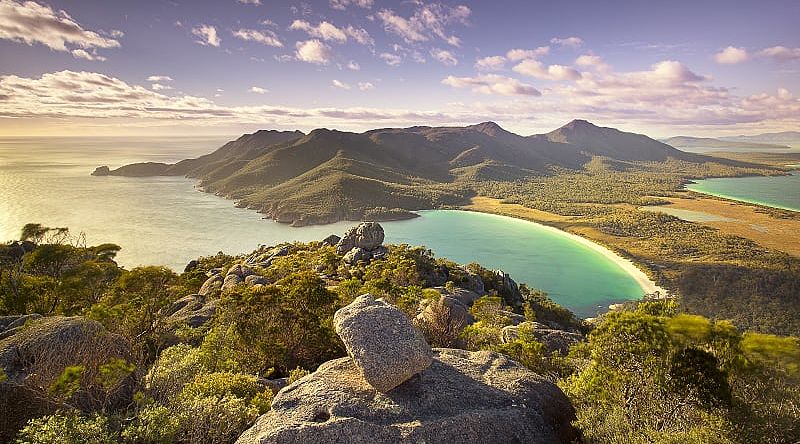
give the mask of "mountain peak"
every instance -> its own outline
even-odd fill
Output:
[[[496,136],[501,134],[509,133],[495,122],[491,121],[487,121],[474,125],[466,127],[481,133],[491,136]]]
[[[562,127],[562,129],[595,129],[599,127],[588,121],[583,119],[574,119]]]

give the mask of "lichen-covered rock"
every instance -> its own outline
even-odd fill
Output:
[[[376,222],[364,222],[348,230],[337,244],[337,254],[344,254],[356,247],[369,251],[373,250],[382,245],[385,235],[382,226]]]
[[[461,287],[467,289],[481,296],[485,295],[486,293],[484,282],[480,276],[470,271],[465,268],[463,268],[465,272],[465,276],[461,283],[457,283]]]
[[[256,274],[248,265],[242,264],[235,264],[230,268],[226,274],[228,276],[233,275],[237,276],[243,280],[248,276]]]
[[[356,264],[361,261],[369,262],[371,258],[371,254],[367,251],[362,248],[358,247],[354,247],[346,253],[343,257],[343,261],[348,264]]]
[[[217,291],[221,289],[224,282],[224,278],[219,274],[214,274],[206,280],[202,285],[198,293],[199,294],[205,296]]]
[[[521,307],[524,303],[524,299],[517,284],[510,276],[510,275],[501,270],[496,270],[495,272],[496,276],[500,279],[501,285],[500,293],[504,296],[504,299],[507,304],[513,307]]]
[[[245,278],[245,284],[250,286],[255,285],[265,285],[269,284],[269,280],[266,278],[262,276],[253,274],[255,275],[250,275]]]
[[[205,324],[212,319],[216,312],[217,300],[209,300],[203,295],[197,294],[186,296],[176,301],[168,308],[163,312],[167,316],[166,321],[167,325],[171,326],[188,325],[193,328],[199,327]]]
[[[0,316],[0,339],[10,336],[14,334],[24,327],[27,322],[32,322],[43,317],[38,314],[25,314],[27,315],[22,315]]]
[[[79,388],[65,401],[70,405],[85,411],[119,407],[130,402],[133,390],[133,376],[125,377],[112,387],[105,388],[98,381],[99,367],[108,363],[113,359],[131,360],[130,348],[124,338],[109,332],[98,322],[80,317],[66,317],[54,316],[31,321],[12,335],[0,340],[0,366],[7,379],[0,383],[0,442],[10,442],[14,435],[29,419],[53,413],[64,405],[55,400],[48,390],[68,366],[83,366],[84,370]]]
[[[437,300],[427,302],[420,313],[416,318],[416,322],[424,322],[441,330],[458,331],[475,322],[474,318],[470,313],[466,305],[457,299],[444,295]]]
[[[436,290],[440,292],[440,294],[453,298],[457,300],[467,307],[471,307],[473,303],[482,296],[474,291],[464,288],[457,287],[451,290],[448,290],[444,287],[435,287]]]
[[[341,338],[349,354],[367,382],[379,391],[386,392],[394,388],[431,365],[431,349],[421,334],[401,311],[381,300],[376,300],[368,293],[355,299],[352,303],[336,312],[334,316],[334,329]]]
[[[224,291],[234,288],[238,285],[244,282],[243,278],[237,274],[229,274],[225,276],[224,281],[221,288]]]
[[[341,239],[342,238],[334,234],[332,234],[324,239],[323,239],[322,243],[325,245],[331,246],[335,246]]]
[[[575,419],[575,412],[568,399],[557,386],[504,356],[493,352],[470,352],[453,349],[434,349],[433,364],[422,373],[387,393],[378,392],[362,378],[358,367],[351,358],[342,358],[325,363],[316,371],[280,391],[275,397],[271,411],[261,417],[253,427],[240,436],[236,444],[263,444],[301,442],[306,444],[339,443],[519,443],[542,444],[574,442],[579,436],[570,423]]]

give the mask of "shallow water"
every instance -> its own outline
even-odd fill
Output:
[[[800,171],[792,171],[790,175],[782,176],[727,178],[717,178],[698,180],[686,187],[690,190],[725,198],[795,211],[800,211]]]
[[[259,245],[295,240],[302,241],[319,240],[332,233],[341,234],[355,222],[343,222],[322,226],[296,228],[266,220],[259,213],[234,207],[233,202],[195,190],[193,181],[181,178],[130,178],[89,176],[96,166],[106,164],[112,167],[135,161],[172,161],[207,153],[224,143],[223,139],[69,139],[0,139],[0,239],[15,239],[24,223],[37,222],[49,226],[68,226],[73,233],[85,232],[88,244],[113,242],[123,246],[117,260],[124,266],[163,264],[180,271],[190,259],[220,251],[235,254],[251,251]],[[476,262],[491,268],[502,268],[519,282],[547,291],[554,300],[583,316],[592,316],[612,303],[640,297],[643,292],[635,280],[617,265],[600,254],[560,233],[529,222],[500,216],[457,211],[423,211],[417,219],[383,223],[389,242],[428,246],[438,255],[463,263]]]

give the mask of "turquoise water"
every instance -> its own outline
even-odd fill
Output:
[[[691,184],[687,185],[687,189],[698,192],[745,202],[758,204],[795,211],[800,211],[800,171],[794,171],[786,176],[752,177],[734,178],[718,178],[698,180]]]
[[[0,139],[0,240],[16,239],[23,224],[30,222],[69,227],[73,233],[84,232],[88,244],[113,242],[123,246],[117,260],[124,266],[163,264],[179,270],[191,259],[220,251],[235,254],[251,251],[259,245],[295,240],[302,241],[319,240],[330,234],[340,234],[355,223],[343,222],[329,225],[295,228],[264,219],[256,212],[234,207],[233,202],[195,190],[193,181],[181,178],[130,178],[89,176],[96,166],[104,164],[114,167],[134,161],[171,161],[206,153],[221,145],[224,140],[192,139],[69,139]],[[438,255],[463,263],[476,262],[491,268],[502,268],[516,280],[547,291],[553,299],[583,316],[592,316],[612,303],[640,297],[643,292],[633,279],[618,266],[598,253],[560,233],[529,222],[500,216],[456,211],[424,211],[417,219],[383,223],[389,242],[428,246]]]

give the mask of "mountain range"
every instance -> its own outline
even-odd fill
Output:
[[[662,162],[672,159],[698,163],[707,162],[712,158],[682,151],[646,136],[594,125],[584,120],[575,120],[547,134],[521,136],[505,130],[492,121],[463,127],[433,127],[385,128],[358,133],[316,128],[308,134],[297,131],[260,131],[242,136],[207,155],[173,164],[153,163],[136,163],[113,170],[101,166],[93,174],[97,176],[184,176],[199,179],[202,189],[237,201],[238,205],[258,210],[279,221],[296,225],[327,223],[342,220],[383,220],[415,217],[414,210],[466,204],[475,193],[471,184],[482,181],[511,181],[569,170],[580,171],[595,157],[602,158],[615,167],[624,169],[647,163]],[[734,161],[712,159],[722,163]]]
[[[662,141],[681,150],[695,152],[702,152],[722,150],[737,151],[765,152],[774,151],[782,151],[791,150],[791,147],[786,145],[769,143],[762,143],[746,140],[741,141],[717,138],[694,137],[688,136],[675,136]]]

